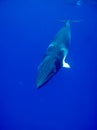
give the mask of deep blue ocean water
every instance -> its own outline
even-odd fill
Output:
[[[90,0],[85,1],[83,0],[83,4],[80,6],[76,6],[72,4],[67,4],[73,2],[73,0],[52,0],[54,1],[48,0],[13,0],[0,0],[0,130],[97,130],[97,65],[97,4],[92,4]],[[75,23],[71,23],[71,43],[67,60],[71,67],[70,69],[62,68],[49,82],[39,89],[36,89],[36,84],[37,68],[43,57],[48,46],[53,39],[59,29],[63,27],[63,23],[62,23],[57,20],[63,20],[65,19],[83,20],[81,22]]]

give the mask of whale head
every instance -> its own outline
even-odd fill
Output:
[[[59,59],[57,58],[53,58],[50,56],[46,56],[43,60],[42,62],[38,68],[37,80],[36,81],[37,88],[39,88],[49,81],[58,71],[61,67],[62,66]]]

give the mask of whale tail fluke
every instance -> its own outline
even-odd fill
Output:
[[[67,21],[70,22],[82,22],[83,20],[82,19],[78,20],[65,19],[66,20],[56,20],[63,23],[66,23]]]

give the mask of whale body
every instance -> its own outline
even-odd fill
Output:
[[[49,81],[59,70],[61,67],[70,68],[70,65],[69,64],[65,62],[66,57],[67,57],[69,46],[71,41],[71,37],[70,22],[71,21],[67,20],[64,23],[64,25],[58,32],[53,40],[48,47],[44,57],[42,61],[38,67],[38,70],[36,82],[37,88],[39,88]]]

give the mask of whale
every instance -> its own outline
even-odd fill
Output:
[[[69,68],[70,68],[70,65],[66,62],[66,58],[68,54],[69,47],[71,42],[71,33],[70,24],[70,20],[65,20],[61,22],[64,22],[64,26],[59,30],[52,41],[49,45],[46,51],[45,55],[42,60],[38,67],[37,75],[36,80],[36,84],[37,88],[39,88],[45,85],[62,67]]]

